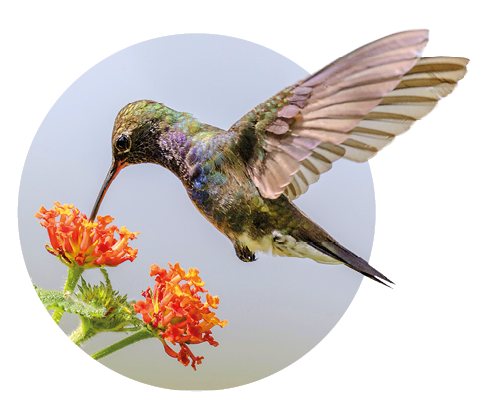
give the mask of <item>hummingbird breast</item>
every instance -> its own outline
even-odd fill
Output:
[[[202,215],[233,242],[238,241],[253,251],[274,252],[273,243],[282,240],[278,237],[289,236],[296,233],[297,229],[307,221],[304,215],[283,195],[276,199],[263,198],[249,175],[244,159],[233,152],[232,142],[236,137],[235,131],[226,131],[203,124],[195,134],[187,135],[178,128],[160,142],[163,151],[162,156],[170,161],[164,165],[177,175],[183,183],[192,202]]]
[[[180,170],[176,173],[183,183],[191,200],[200,212],[219,230],[233,240],[239,235],[249,232],[250,236],[259,235],[259,229],[267,228],[270,213],[269,207],[250,178],[243,160],[234,154],[230,146],[235,136],[234,132],[216,129],[208,132],[198,133],[189,139],[189,148],[182,159],[183,163],[175,167]]]

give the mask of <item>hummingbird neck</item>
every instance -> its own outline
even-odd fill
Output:
[[[186,166],[186,157],[192,144],[190,135],[182,127],[176,126],[164,132],[158,142],[157,161],[155,162],[168,169],[182,180],[184,175],[187,171]]]
[[[191,186],[195,173],[194,169],[202,160],[203,156],[208,156],[208,152],[205,151],[205,145],[219,134],[226,131],[198,122],[189,114],[178,113],[175,123],[164,128],[157,142],[158,146],[156,162],[170,170],[187,186]]]

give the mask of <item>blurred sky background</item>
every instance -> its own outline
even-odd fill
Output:
[[[304,355],[325,337],[341,318],[355,295],[362,279],[361,275],[344,266],[320,265],[311,260],[279,258],[261,254],[255,263],[244,263],[237,259],[231,243],[201,216],[189,200],[181,183],[168,170],[156,165],[144,164],[125,168],[111,185],[98,214],[114,216],[115,224],[141,233],[131,246],[140,250],[136,260],[108,270],[114,288],[134,300],[142,299],[141,292],[154,283],[149,274],[149,265],[179,262],[182,268],[197,267],[211,294],[219,296],[221,300],[217,316],[230,322],[224,329],[214,328],[213,336],[221,344],[216,348],[206,345],[193,346],[192,352],[206,358],[196,373],[166,355],[159,341],[152,339],[135,344],[100,360],[102,364],[130,378],[152,385],[173,389],[222,389],[249,383],[270,375],[286,367]],[[89,214],[111,161],[110,137],[115,116],[124,105],[139,99],[155,100],[179,111],[189,112],[202,122],[226,129],[244,114],[288,85],[306,76],[307,72],[283,56],[256,44],[234,38],[214,35],[192,34],[157,38],[125,49],[105,59],[84,74],[60,97],[43,122],[29,150],[21,181],[18,210],[20,239],[27,268],[34,284],[46,289],[62,289],[67,269],[44,249],[48,234],[33,216],[40,206],[51,208],[54,202],[73,204],[83,212]],[[369,166],[341,160],[295,203],[347,248],[368,260],[373,242],[375,223],[375,198]],[[91,354],[122,338],[124,334],[101,334],[84,345],[84,350]],[[68,334],[77,326],[77,317],[64,315],[60,327]],[[96,269],[86,271],[83,276],[92,283],[98,282],[102,274]],[[320,59],[320,67],[330,62]]]

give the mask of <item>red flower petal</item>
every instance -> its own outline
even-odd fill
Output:
[[[155,264],[151,266],[150,276],[155,277],[156,283],[153,292],[149,289],[143,292],[146,302],[138,301],[134,306],[134,311],[145,315],[146,305],[152,306],[154,312],[150,311],[148,316],[150,325],[161,329],[162,342],[167,353],[186,366],[191,362],[191,366],[196,370],[196,364],[201,364],[203,357],[195,357],[185,343],[196,344],[206,342],[214,346],[219,345],[212,336],[211,328],[217,325],[221,327],[227,325],[227,321],[220,321],[210,309],[218,306],[220,298],[211,296],[203,287],[205,283],[200,280],[198,269],[190,269],[187,275],[177,262],[174,266],[169,264],[169,272]],[[180,345],[181,351],[177,353],[167,346],[166,341]],[[206,302],[202,302],[199,293],[206,293]]]
[[[42,206],[34,216],[40,220],[40,224],[47,228],[50,242],[52,246],[51,253],[61,257],[63,262],[70,265],[74,262],[87,268],[97,267],[103,265],[116,266],[128,260],[133,261],[137,256],[137,249],[133,249],[128,246],[128,241],[135,239],[139,233],[132,233],[123,226],[119,232],[116,226],[106,226],[114,220],[111,216],[98,216],[98,223],[90,223],[85,214],[81,214],[73,205],[65,205],[61,206],[59,202],[55,202],[55,208],[48,210]],[[113,237],[116,232],[119,236],[118,240]]]

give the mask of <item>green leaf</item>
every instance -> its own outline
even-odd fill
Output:
[[[68,294],[64,295],[62,291],[48,290],[44,290],[34,285],[36,291],[39,297],[46,309],[60,309],[68,313],[72,313],[89,318],[99,318],[104,317],[106,313],[106,309],[104,306],[93,303],[88,303],[78,298],[76,294]]]

